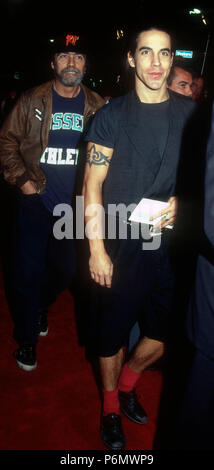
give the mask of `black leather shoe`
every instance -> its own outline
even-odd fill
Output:
[[[136,395],[134,390],[133,390],[129,392],[123,392],[119,390],[119,397],[120,407],[123,413],[131,420],[136,423],[141,424],[146,424],[148,420],[146,413],[142,406],[139,402]]]
[[[121,419],[120,415],[114,413],[110,413],[110,414],[101,417],[101,429],[100,427],[101,437],[103,441],[103,442],[108,449],[113,450],[121,450],[125,448],[126,442],[122,427]]]

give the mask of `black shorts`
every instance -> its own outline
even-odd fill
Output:
[[[89,348],[97,355],[107,357],[116,354],[121,347],[126,346],[130,331],[133,325],[140,319],[144,336],[164,342],[168,336],[173,303],[174,285],[174,277],[170,265],[168,253],[168,245],[163,239],[159,250],[142,250],[142,239],[128,240],[107,240],[106,249],[112,259],[114,266],[112,288],[103,287],[92,281],[91,296],[91,306],[89,332]]]

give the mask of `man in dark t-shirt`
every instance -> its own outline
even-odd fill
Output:
[[[75,241],[72,237],[60,239],[54,236],[53,229],[57,218],[53,209],[59,204],[71,205],[74,192],[79,154],[79,149],[84,127],[89,120],[104,103],[103,99],[96,93],[88,89],[82,82],[86,67],[87,44],[83,37],[74,34],[58,40],[54,46],[51,64],[55,79],[23,93],[1,128],[0,137],[1,144],[0,157],[5,180],[19,189],[15,217],[13,243],[11,294],[11,310],[15,325],[14,336],[19,345],[16,355],[16,360],[19,367],[26,371],[31,371],[37,367],[36,350],[39,335],[44,336],[48,333],[47,309],[63,289],[71,285],[76,271],[76,254]]]
[[[122,450],[126,444],[120,414],[120,409],[132,421],[142,425],[147,422],[147,416],[134,390],[139,378],[144,370],[163,355],[166,341],[169,335],[172,312],[173,290],[173,277],[168,254],[168,241],[169,233],[175,221],[177,202],[175,191],[177,169],[180,155],[182,137],[185,124],[194,108],[192,100],[167,90],[167,79],[173,59],[170,35],[161,29],[151,28],[139,32],[135,37],[128,53],[128,61],[135,74],[135,89],[125,96],[113,99],[97,113],[87,135],[88,149],[83,190],[87,214],[86,223],[90,249],[89,265],[92,281],[92,302],[89,338],[89,346],[99,358],[103,392],[101,423],[101,436],[104,443],[110,450]],[[160,216],[163,233],[149,237],[146,231],[146,240],[132,231],[134,224],[130,224],[128,214],[121,210],[138,204],[142,198],[157,200],[167,203],[165,208],[158,213],[154,214],[154,218]],[[124,364],[124,351],[131,328],[139,318],[141,320],[144,337],[140,341],[129,360]],[[103,212],[97,210],[96,225],[90,215],[103,204],[108,223],[107,230],[103,223]],[[109,236],[113,221],[114,216],[115,236]],[[118,214],[112,215],[112,208],[118,207]],[[120,229],[127,225],[126,237]],[[160,241],[152,245],[154,238]]]
[[[63,203],[71,204],[74,189],[79,150],[78,146],[84,126],[84,106],[85,102],[83,89],[81,89],[78,95],[72,98],[61,96],[53,89],[52,92],[52,120],[49,135],[48,145],[40,159],[40,167],[45,173],[47,180],[45,191],[40,196],[47,209],[53,212],[54,207],[58,204]]]

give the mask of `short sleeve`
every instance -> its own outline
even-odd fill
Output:
[[[116,127],[113,122],[113,117],[112,112],[111,103],[108,103],[101,108],[97,111],[87,132],[84,138],[85,141],[90,141],[103,146],[111,148],[114,148],[115,142],[116,131]]]

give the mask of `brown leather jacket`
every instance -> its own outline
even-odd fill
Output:
[[[7,117],[0,130],[0,168],[5,180],[9,183],[18,187],[22,186],[28,180],[32,180],[38,193],[45,189],[46,179],[45,174],[40,168],[40,159],[42,154],[47,146],[52,114],[52,90],[53,80],[39,86],[24,92],[18,100],[9,116]],[[104,105],[104,100],[96,93],[81,84],[85,95],[84,122],[84,126],[100,107]]]

